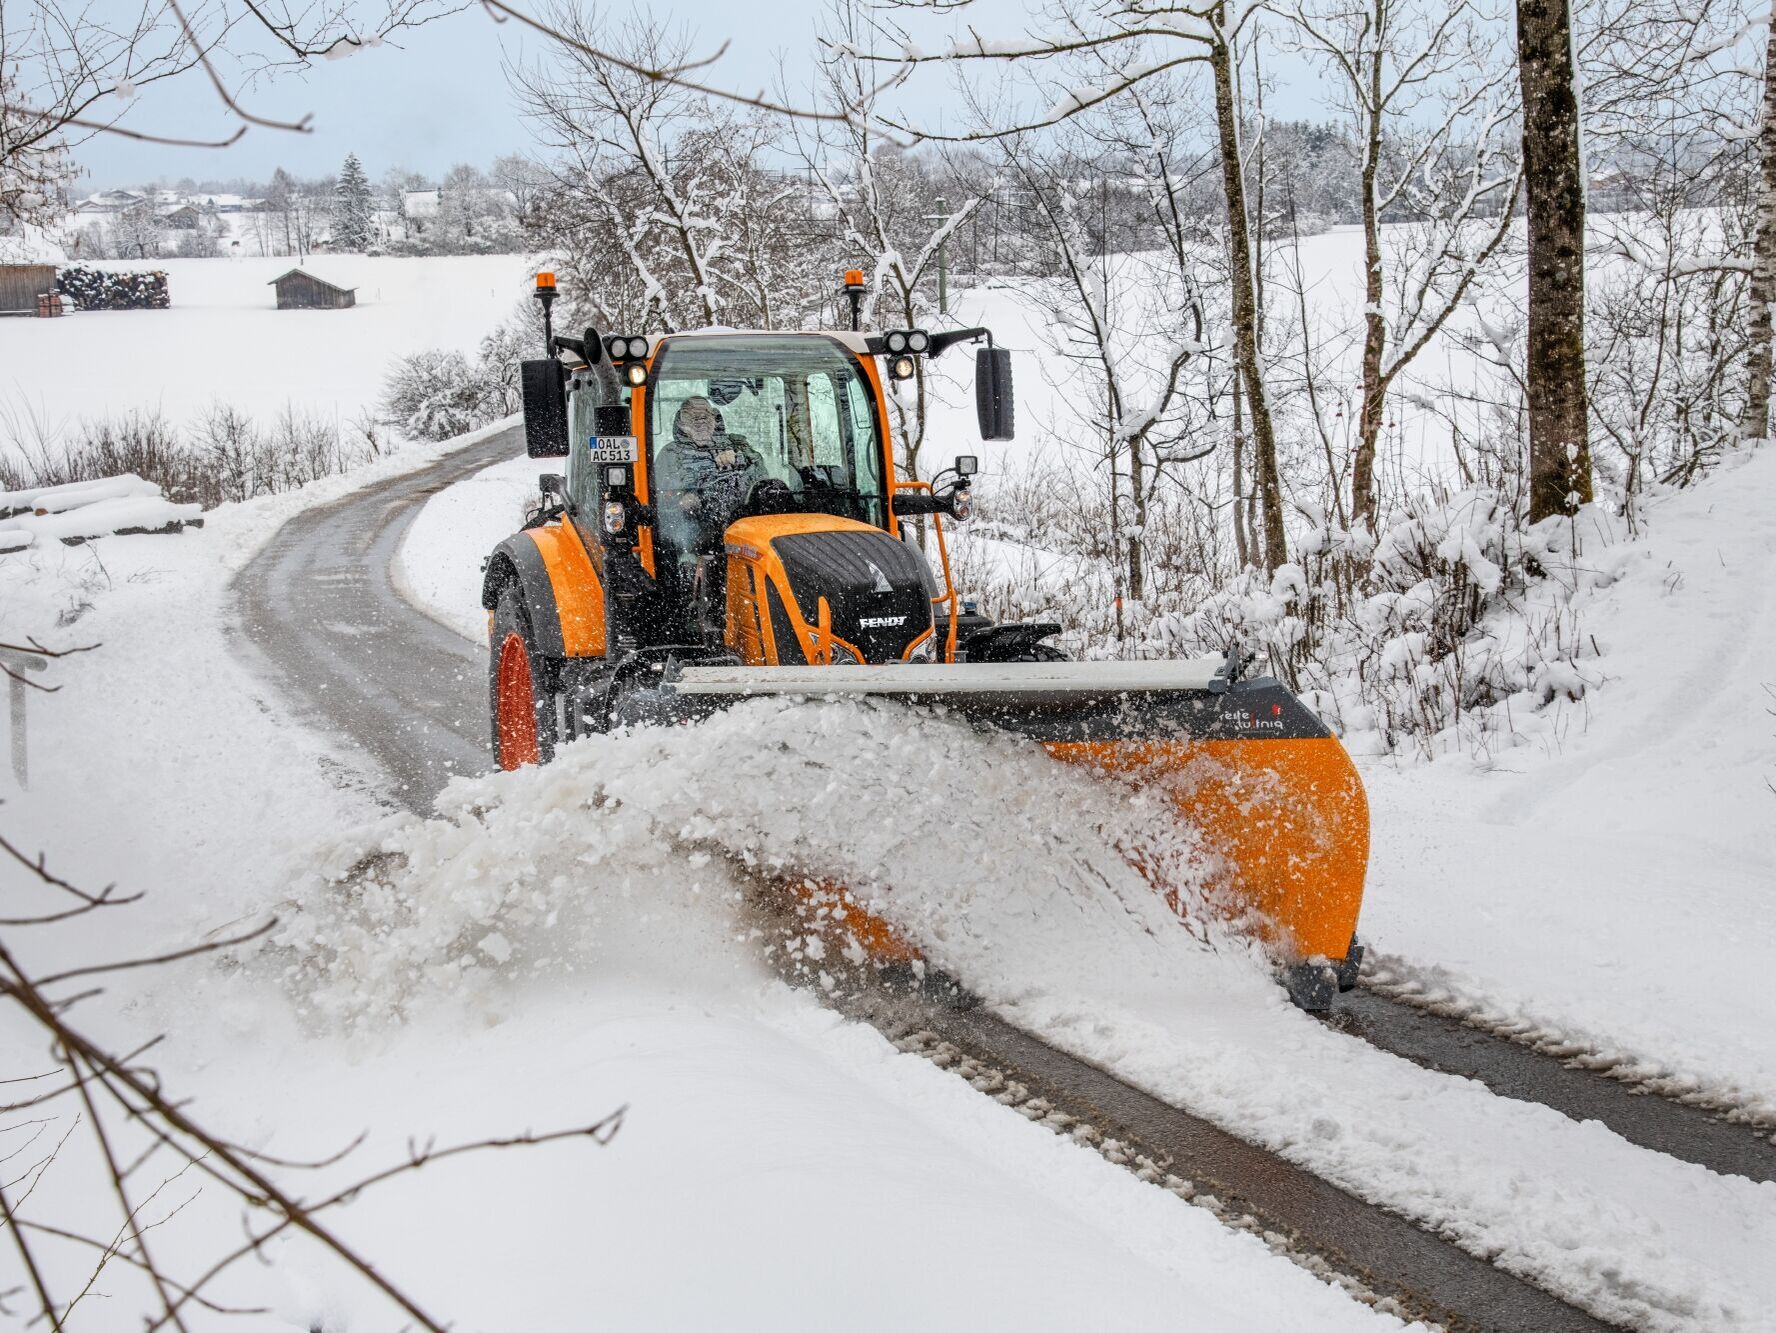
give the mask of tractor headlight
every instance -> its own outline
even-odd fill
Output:
[[[893,379],[902,381],[912,378],[915,372],[915,361],[911,355],[901,355],[893,358],[889,364],[890,373]]]
[[[647,350],[647,340],[640,336],[632,336],[627,341],[627,351],[630,358],[642,358],[646,356]]]
[[[639,361],[633,361],[627,364],[625,371],[627,382],[633,387],[640,387],[646,383],[648,376],[648,370],[645,364]]]
[[[937,637],[935,631],[927,633],[907,654],[904,660],[909,663],[918,664],[930,664],[936,662],[936,653]]]
[[[924,330],[912,330],[906,336],[906,349],[916,353],[923,353],[929,348],[929,336]]]
[[[627,519],[625,506],[621,501],[612,500],[605,503],[603,511],[603,525],[607,534],[616,535],[624,530]]]
[[[885,344],[890,354],[899,354],[908,350],[908,334],[898,331],[892,331],[885,335]]]
[[[844,645],[834,642],[831,647],[830,658],[830,665],[861,665],[860,658]]]
[[[950,496],[950,511],[953,518],[959,521],[965,521],[971,517],[973,506],[972,497],[969,488],[960,488]]]

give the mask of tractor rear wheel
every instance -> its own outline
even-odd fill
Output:
[[[537,652],[519,587],[515,581],[507,583],[498,594],[490,636],[489,687],[492,749],[498,768],[509,771],[527,764],[545,763],[553,758],[557,737],[557,701],[549,679],[548,664]]]

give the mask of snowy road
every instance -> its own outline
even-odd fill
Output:
[[[415,610],[395,583],[417,571],[391,572],[410,525],[431,496],[516,451],[515,431],[450,455],[434,468],[373,486],[348,499],[301,515],[286,525],[236,580],[235,592],[245,636],[269,662],[286,691],[311,720],[350,741],[389,776],[392,796],[422,814],[451,776],[486,769],[482,662],[472,643]],[[1055,1104],[1074,1107],[1130,1144],[1147,1144],[1164,1164],[1291,1237],[1290,1248],[1353,1276],[1417,1314],[1493,1327],[1594,1327],[1589,1317],[1302,1170],[1120,1083],[983,1014],[968,1018],[932,1013],[926,1027],[1051,1091]]]
[[[406,806],[422,813],[451,776],[488,769],[482,655],[459,635],[421,616],[403,599],[390,578],[391,562],[407,528],[430,495],[509,456],[521,445],[518,427],[446,457],[430,469],[394,479],[289,520],[239,576],[234,588],[245,637],[266,658],[287,695],[309,719],[358,746],[389,775],[395,795]]]

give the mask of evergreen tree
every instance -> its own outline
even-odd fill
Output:
[[[361,251],[367,249],[374,237],[373,218],[373,193],[368,177],[355,154],[348,154],[335,185],[332,218],[333,245],[336,250]]]

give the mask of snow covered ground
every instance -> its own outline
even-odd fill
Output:
[[[234,1137],[288,1156],[326,1153],[369,1126],[371,1139],[330,1181],[403,1157],[407,1138],[555,1129],[630,1108],[609,1149],[566,1143],[434,1166],[354,1205],[343,1225],[398,1279],[465,1328],[947,1326],[1295,1328],[1371,1325],[1380,1319],[1210,1219],[1035,1127],[774,980],[740,891],[753,864],[846,880],[1015,1021],[1609,1316],[1645,1328],[1776,1328],[1776,1191],[1637,1149],[1605,1130],[1388,1057],[1291,1010],[1239,941],[1178,929],[1107,846],[1145,812],[1009,746],[890,710],[803,705],[794,744],[762,748],[785,704],[759,700],[689,732],[597,738],[569,748],[554,768],[458,784],[435,819],[398,816],[347,739],[302,732],[230,644],[225,582],[288,514],[436,456],[421,449],[358,475],[211,514],[205,530],[0,556],[0,640],[102,645],[48,673],[62,693],[32,700],[31,790],[0,774],[5,832],[77,881],[148,889],[146,904],[28,938],[34,960],[128,954],[277,909],[279,943],[235,974],[200,963],[130,979],[103,1030],[119,1044],[167,1029],[157,1066]],[[1776,455],[1765,448],[1649,508],[1645,542],[1606,555],[1621,574],[1586,613],[1605,679],[1528,744],[1489,763],[1364,761],[1376,835],[1364,928],[1386,981],[1497,1025],[1572,1043],[1703,1099],[1776,1117],[1776,959],[1776,668]],[[520,260],[363,260],[358,310],[276,313],[252,261],[171,261],[175,310],[0,323],[0,388],[67,403],[70,364],[94,366],[82,411],[154,406],[185,416],[216,398],[275,412],[297,379],[346,417],[378,394],[388,357],[414,346],[469,346],[524,293]],[[416,520],[398,557],[398,584],[426,613],[479,642],[479,563],[552,465],[518,458],[440,493]],[[384,1310],[295,1241],[229,1293],[273,1302],[268,1327],[380,1328]],[[1026,441],[1055,408],[1035,333],[1006,292],[964,297],[1015,348]],[[1031,445],[977,446],[965,356],[951,353],[933,455],[981,451],[989,471],[1021,466]],[[236,1213],[211,1193],[159,1228],[172,1252],[196,1257],[238,1236]],[[330,879],[372,849],[423,911],[386,910],[384,889],[346,910]],[[42,1043],[8,1023],[0,1031],[8,1067],[35,1066]],[[90,332],[143,329],[133,358],[99,357]],[[957,828],[969,855],[902,832]],[[1332,234],[1323,267],[1343,275],[1351,237]],[[822,763],[835,750],[870,757],[841,773]],[[818,976],[820,941],[795,946]]]
[[[1031,1327],[1355,1328],[1390,1323],[1200,1211],[1148,1186],[784,987],[734,932],[714,866],[700,894],[694,857],[613,844],[613,865],[578,864],[534,886],[559,912],[532,924],[559,947],[584,943],[570,970],[529,970],[527,939],[514,925],[509,969],[492,966],[501,945],[477,934],[485,975],[406,994],[402,1022],[332,1022],[319,1001],[348,980],[343,967],[314,978],[317,846],[472,835],[444,822],[387,821],[376,774],[358,765],[348,741],[297,730],[230,645],[225,582],[286,516],[372,479],[422,465],[436,450],[416,450],[366,473],[212,513],[205,530],[35,550],[0,561],[0,638],[102,645],[52,668],[61,693],[32,701],[30,790],[0,776],[5,832],[75,881],[147,890],[146,902],[66,926],[8,935],[30,964],[127,956],[276,908],[287,923],[281,945],[236,973],[201,962],[116,978],[110,1003],[74,1013],[119,1047],[164,1030],[154,1065],[226,1135],[284,1157],[321,1156],[370,1131],[349,1162],[290,1182],[308,1192],[405,1158],[410,1142],[583,1125],[626,1105],[624,1126],[607,1149],[581,1141],[442,1163],[361,1198],[338,1223],[393,1279],[464,1330],[634,1328]],[[285,1241],[217,1287],[216,1296],[271,1305],[271,1315],[231,1325],[339,1329],[386,1327],[387,1308],[302,1241]],[[195,1262],[239,1241],[237,1207],[185,1178],[171,1183],[149,1212],[162,1258]],[[49,1168],[38,1197],[64,1222],[91,1225],[103,1203],[75,1141]],[[114,1265],[70,1328],[109,1329],[134,1280]],[[9,1017],[0,1027],[6,1068],[36,1069],[43,1042]],[[450,921],[473,904],[443,888],[427,895],[426,920]],[[54,1276],[68,1278],[83,1257],[56,1250]],[[9,900],[27,885],[10,863],[0,873]],[[413,957],[414,943],[393,934],[385,958]],[[11,1254],[0,1260],[0,1285],[16,1280]]]
[[[434,347],[473,353],[480,341],[527,296],[534,268],[522,255],[415,259],[317,256],[301,266],[318,277],[356,290],[357,305],[346,310],[277,310],[271,280],[297,265],[292,259],[172,260],[107,264],[105,268],[166,270],[172,305],[165,311],[85,311],[58,320],[0,319],[0,427],[22,427],[33,416],[53,429],[66,429],[82,418],[159,409],[175,427],[184,427],[215,402],[233,405],[262,423],[289,405],[349,427],[361,411],[377,408],[390,362],[398,355]],[[0,449],[9,448],[8,429],[0,429]]]
[[[787,727],[766,715],[790,705],[757,702],[684,734],[599,738],[571,748],[550,772],[496,778],[459,793],[454,823],[408,827],[396,840],[418,863],[397,886],[449,884],[463,917],[400,933],[416,954],[379,955],[393,989],[333,996],[349,1012],[401,1002],[403,982],[437,964],[468,921],[510,940],[530,938],[521,886],[597,865],[600,882],[657,901],[687,864],[697,868],[679,898],[737,892],[722,859],[870,886],[885,913],[1018,1023],[1426,1223],[1607,1316],[1647,1327],[1763,1327],[1776,1290],[1757,1254],[1776,1241],[1776,1190],[1647,1153],[1603,1130],[1412,1066],[1302,1019],[1230,941],[1206,951],[1182,931],[1155,928],[1145,884],[1099,853],[1131,814],[1062,770],[1032,773],[1025,753],[899,717],[829,705]],[[1606,679],[1543,738],[1490,764],[1365,762],[1376,841],[1364,925],[1385,981],[1502,1027],[1576,1045],[1668,1089],[1776,1119],[1776,1006],[1766,985],[1776,933],[1768,887],[1776,883],[1775,622],[1767,589],[1776,572],[1776,453],[1742,453],[1698,487],[1650,506],[1645,540],[1606,554],[1621,574],[1587,611]],[[413,591],[434,616],[478,641],[486,624],[470,582],[451,574],[453,540],[494,541],[534,482],[535,464],[516,459],[442,492],[413,525],[401,562],[439,576]],[[854,824],[842,846],[826,835],[831,811],[876,808],[895,807],[893,828]],[[967,831],[968,878],[920,832],[936,825]],[[605,792],[623,792],[650,832],[625,833],[621,815],[588,820]],[[535,857],[511,874],[494,865],[514,845]],[[815,813],[782,794],[817,787],[824,795]],[[833,752],[869,756],[840,772],[823,762]],[[759,735],[804,737],[760,756]],[[638,853],[664,839],[678,850],[663,862]]]

